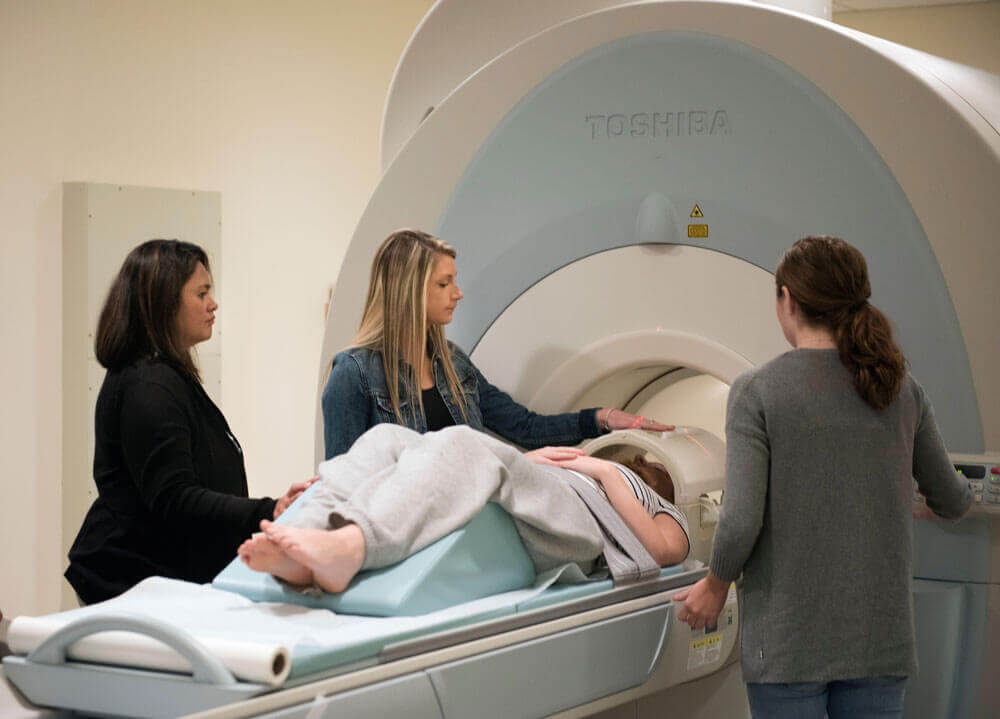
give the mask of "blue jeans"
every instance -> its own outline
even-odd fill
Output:
[[[906,677],[872,677],[868,678],[828,682],[772,683],[747,683],[747,692],[753,719],[823,719],[824,715],[832,719],[900,718],[902,714]]]

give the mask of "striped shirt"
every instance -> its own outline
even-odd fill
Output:
[[[625,481],[626,486],[630,489],[650,517],[654,517],[659,514],[667,514],[679,524],[690,543],[690,536],[688,524],[685,516],[677,507],[660,496],[634,472],[627,467],[616,462],[612,462],[619,471]],[[607,495],[600,483],[590,477],[573,470],[568,470],[598,488],[606,498]]]

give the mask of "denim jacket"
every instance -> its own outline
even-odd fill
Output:
[[[448,387],[440,357],[434,356],[432,367],[436,386],[455,423],[466,424],[478,430],[487,429],[514,443],[529,449],[550,445],[571,445],[600,434],[596,418],[596,408],[556,415],[540,415],[517,403],[506,393],[489,383],[461,349],[449,342],[453,366],[466,398],[466,418]],[[322,398],[324,427],[325,455],[329,458],[346,452],[358,437],[375,424],[386,422],[399,423],[392,409],[380,351],[363,348],[351,348],[336,355]],[[399,390],[400,409],[405,425],[419,432],[427,431],[426,419],[412,400],[414,395],[401,379]]]

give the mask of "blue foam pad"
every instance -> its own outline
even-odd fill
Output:
[[[442,538],[393,566],[359,573],[343,593],[305,594],[277,581],[272,575],[251,570],[237,557],[212,581],[213,587],[238,593],[256,601],[276,601],[332,610],[341,613],[374,616],[409,616],[423,614],[495,594],[531,586],[535,579],[534,567],[507,512],[494,503],[489,503],[462,528]],[[279,520],[289,521],[302,500],[308,498],[308,491]]]

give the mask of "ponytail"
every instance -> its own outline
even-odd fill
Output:
[[[834,330],[834,336],[842,363],[851,371],[854,377],[854,385],[859,394],[869,405],[878,410],[885,409],[898,396],[906,370],[905,358],[893,339],[892,329],[886,315],[866,301],[860,308],[850,313]]]
[[[876,410],[885,409],[899,394],[906,371],[906,359],[896,344],[888,317],[867,301],[871,293],[866,261],[860,251],[842,240],[831,237],[807,237],[796,242],[782,257],[775,275],[779,293],[781,286],[786,286],[810,323],[828,328],[834,336],[841,361],[853,375],[855,388],[864,401]]]

